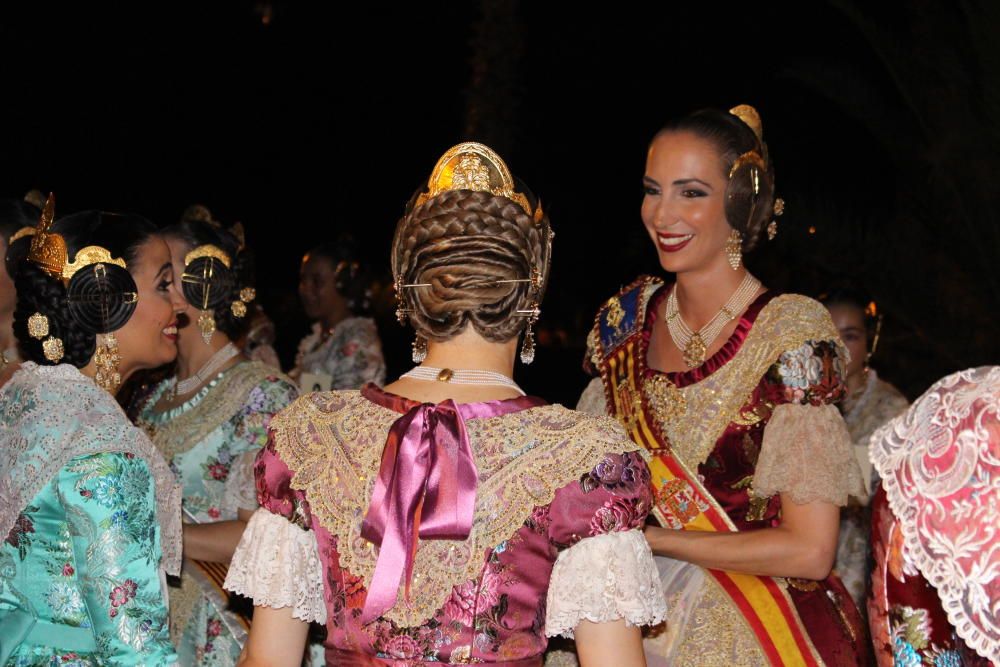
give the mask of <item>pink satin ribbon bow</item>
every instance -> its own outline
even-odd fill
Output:
[[[379,474],[361,532],[362,537],[379,547],[379,553],[361,619],[366,624],[381,616],[396,603],[400,586],[404,583],[408,594],[418,539],[465,540],[471,531],[475,505],[478,474],[465,426],[465,407],[448,400],[436,405],[422,404],[411,409],[393,424],[384,449]]]

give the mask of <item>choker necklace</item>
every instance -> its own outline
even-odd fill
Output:
[[[218,351],[192,376],[182,381],[175,380],[171,395],[171,400],[180,395],[185,395],[195,390],[218,371],[221,366],[240,353],[239,349],[231,342]]]
[[[514,389],[523,397],[526,393],[509,377],[497,372],[485,370],[470,370],[439,368],[418,365],[400,377],[420,380],[444,382],[454,384],[492,386],[502,386]]]
[[[743,280],[724,305],[708,323],[695,333],[684,321],[679,309],[676,283],[671,290],[666,307],[665,318],[670,336],[676,346],[682,351],[684,360],[689,368],[694,368],[704,363],[707,351],[719,335],[726,324],[741,314],[752,301],[762,283],[747,272]]]

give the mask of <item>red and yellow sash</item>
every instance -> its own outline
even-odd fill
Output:
[[[650,465],[656,498],[654,514],[662,526],[675,529],[714,531],[737,531],[735,525],[694,473],[673,453],[658,424],[670,407],[671,400],[683,404],[684,398],[670,382],[655,383],[665,395],[655,395],[655,391],[644,391],[639,347],[646,303],[657,285],[647,278],[632,285],[608,303],[599,314],[594,336],[599,338],[600,348],[592,359],[600,368],[608,399],[608,409],[625,427],[632,439],[653,454]],[[774,578],[714,570],[707,570],[742,613],[772,665],[822,665],[821,661],[786,591]]]

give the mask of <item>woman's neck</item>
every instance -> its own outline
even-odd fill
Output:
[[[345,319],[350,316],[350,312],[345,304],[337,304],[332,311],[324,315],[318,320],[321,327],[321,332],[329,332],[338,324]]]
[[[470,327],[460,334],[444,342],[428,341],[428,353],[421,366],[459,370],[483,370],[496,372],[512,378],[517,344],[517,337],[502,343],[488,342]],[[514,389],[500,385],[470,385],[402,378],[386,387],[388,391],[417,401],[437,403],[449,399],[462,403],[477,402],[513,398],[519,395]]]
[[[720,255],[720,261],[712,266],[697,270],[681,272],[676,275],[676,285],[678,306],[684,320],[692,330],[697,331],[707,324],[722,308],[738,288],[748,273],[743,265],[735,272]]]
[[[213,356],[231,342],[229,337],[217,330],[212,337],[210,343],[206,345],[200,335],[193,337],[184,344],[179,345],[176,370],[176,375],[179,381],[187,380],[204,367]]]

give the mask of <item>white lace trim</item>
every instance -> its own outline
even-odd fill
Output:
[[[946,377],[934,384],[906,412],[875,431],[870,442],[870,458],[881,478],[892,513],[898,519],[904,539],[903,557],[906,563],[916,567],[935,589],[954,631],[978,654],[1000,665],[1000,529],[1000,444],[996,441],[1000,425],[1000,366],[969,369]]]
[[[553,569],[547,596],[546,637],[560,635],[572,638],[575,627],[583,620],[599,623],[624,619],[629,626],[658,624],[666,618],[667,608],[659,576],[650,548],[641,531],[631,530],[586,538],[559,554]]]
[[[227,590],[253,599],[255,605],[276,608],[291,608],[293,617],[305,621],[326,624],[326,608],[323,596],[323,570],[313,532],[304,530],[282,517],[260,507],[254,514],[248,523],[230,564],[224,586]]]

